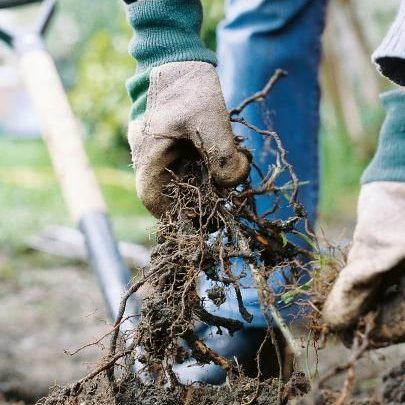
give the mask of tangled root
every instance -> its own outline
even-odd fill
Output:
[[[286,159],[286,152],[276,132],[257,128],[245,120],[241,115],[247,106],[264,99],[277,81],[285,72],[278,70],[263,90],[244,101],[241,105],[230,113],[232,121],[248,127],[258,136],[266,137],[267,152],[275,156],[274,162],[264,174],[252,161],[252,172],[256,172],[262,181],[254,186],[249,179],[235,188],[220,189],[212,179],[203,156],[200,161],[189,163],[179,172],[170,172],[172,179],[165,192],[172,202],[171,209],[160,219],[156,232],[157,244],[152,253],[150,265],[139,272],[139,276],[123,299],[112,333],[109,352],[100,367],[68,389],[56,391],[44,404],[70,404],[82,392],[94,391],[94,396],[105,385],[95,403],[155,403],[170,404],[199,403],[284,403],[292,394],[299,395],[309,390],[305,382],[282,384],[282,377],[266,382],[255,379],[248,379],[240,365],[209,348],[196,332],[196,327],[202,324],[215,329],[220,335],[225,329],[231,336],[243,328],[242,320],[248,324],[254,320],[243,299],[243,291],[255,288],[280,365],[282,359],[273,327],[275,323],[295,355],[299,349],[289,329],[278,312],[278,305],[288,305],[305,295],[312,298],[300,301],[305,314],[311,306],[310,328],[316,340],[322,341],[330,332],[321,320],[320,311],[344,258],[339,262],[321,254],[315,237],[309,226],[305,209],[297,198],[300,183],[292,167]],[[200,365],[213,363],[219,366],[227,373],[229,386],[220,388],[181,385],[173,369],[174,365],[191,360]],[[236,297],[239,315],[236,319],[213,315],[208,309],[208,304],[219,308],[226,303],[231,295]],[[353,369],[354,364],[367,348],[367,340],[372,319],[364,326],[366,330],[356,342],[356,350],[348,364],[334,373]],[[141,312],[135,315],[136,325],[132,327],[125,311],[129,300],[135,294],[142,298]],[[282,294],[276,295],[266,282],[275,271],[283,273],[285,288]],[[267,212],[258,214],[255,202],[256,196],[271,196],[272,205]],[[288,206],[292,215],[280,220],[279,210]],[[310,268],[314,269],[312,278],[304,284],[300,281]],[[348,376],[344,400],[348,398],[352,382]],[[211,402],[216,394],[231,401]],[[204,290],[202,282],[205,278],[210,281],[210,287]],[[237,148],[243,139],[236,136]],[[135,363],[138,375],[132,372]]]

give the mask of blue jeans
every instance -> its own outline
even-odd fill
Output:
[[[318,201],[319,171],[318,143],[320,91],[318,80],[318,75],[321,53],[321,35],[323,31],[326,5],[327,0],[226,0],[226,18],[218,28],[218,47],[219,73],[225,98],[229,109],[234,108],[247,97],[262,89],[277,68],[282,68],[288,72],[288,76],[279,81],[261,106],[257,103],[248,107],[242,114],[249,122],[261,128],[270,128],[278,132],[288,153],[287,158],[294,167],[300,181],[308,183],[300,187],[299,198],[307,210],[310,223],[315,224]],[[254,160],[265,174],[270,164],[274,162],[274,153],[265,153],[264,138],[256,134],[239,124],[235,124],[234,132],[247,138],[245,145],[253,152]],[[261,312],[256,292],[250,287],[253,283],[249,276],[243,279],[242,294],[248,310],[254,315],[252,327],[266,327],[266,322]],[[208,311],[219,315],[241,319],[234,293],[230,287],[227,295],[233,298],[218,309],[207,300]],[[276,272],[268,282],[276,294],[282,293],[284,277]],[[280,305],[280,311],[286,319],[296,318],[299,305]],[[259,214],[264,212],[272,206],[272,197],[262,196],[256,199]],[[287,218],[293,213],[286,203],[275,215],[279,218]],[[243,261],[239,260],[234,265],[235,272],[242,271]],[[253,171],[252,176],[253,184],[258,184],[260,180],[259,175]],[[204,290],[208,283],[203,283]]]

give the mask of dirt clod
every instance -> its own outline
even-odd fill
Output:
[[[405,403],[405,359],[401,364],[394,368],[388,373],[383,377],[383,399],[385,403],[390,404],[401,404]]]

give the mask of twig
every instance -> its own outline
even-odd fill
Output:
[[[187,330],[182,336],[187,343],[191,348],[197,352],[197,357],[200,357],[208,359],[220,367],[227,372],[236,371],[236,367],[234,366],[232,362],[223,357],[219,355],[208,347],[202,341],[198,339],[195,333],[191,330]]]
[[[235,332],[243,328],[243,323],[240,321],[211,314],[199,305],[195,305],[194,312],[199,319],[203,322],[210,325],[218,327],[222,327],[228,330],[229,334],[232,336]]]
[[[266,280],[257,268],[253,265],[249,264],[250,269],[254,278],[259,297],[259,301],[262,308],[265,314],[270,314],[270,319],[274,320],[275,323],[280,330],[290,347],[295,357],[299,357],[302,352],[301,348],[297,343],[286,323],[281,315],[278,310],[272,302],[272,298],[271,293],[268,288]]]
[[[360,359],[370,346],[369,336],[375,326],[375,321],[376,315],[373,313],[369,313],[364,318],[365,330],[363,335],[358,331],[354,339],[352,352],[348,361],[344,365],[339,365],[325,373],[321,378],[319,378],[313,389],[313,394],[315,397],[326,381],[335,376],[347,370],[347,374],[342,392],[335,404],[336,405],[345,405],[347,399],[350,395],[352,391],[354,382],[354,369],[356,362]]]
[[[134,349],[134,345],[130,345],[126,351],[120,352],[116,354],[111,359],[110,357],[109,361],[102,365],[98,368],[84,377],[75,384],[75,386],[80,386],[87,381],[92,379],[104,371],[110,370],[117,362],[120,359],[132,353],[133,349]]]
[[[347,370],[346,378],[343,387],[342,392],[338,399],[336,401],[334,405],[345,405],[353,390],[355,379],[354,365],[351,365]]]
[[[277,69],[264,88],[260,91],[249,97],[242,102],[239,106],[234,109],[230,111],[230,117],[232,118],[237,115],[241,114],[246,107],[254,102],[260,101],[267,97],[270,92],[279,79],[283,77],[287,76],[288,73],[284,70],[280,69]]]
[[[261,135],[271,137],[276,142],[277,148],[281,161],[284,166],[288,171],[291,177],[291,180],[293,184],[293,191],[289,201],[292,203],[297,203],[297,196],[299,185],[299,181],[297,176],[291,164],[288,162],[286,157],[287,153],[283,146],[278,134],[274,131],[267,130],[263,130],[248,122],[243,118],[231,118],[232,123],[233,122],[239,123]],[[269,190],[267,190],[265,188],[257,190],[257,194],[262,194]],[[301,210],[302,208],[301,204],[300,207],[296,207]]]
[[[121,326],[122,323],[132,318],[137,315],[132,315],[134,316],[129,316],[123,319],[120,323],[115,325],[113,329],[110,330],[98,339],[90,343],[84,345],[73,351],[64,350],[64,353],[70,356],[73,356],[82,351],[86,348],[98,345],[101,342],[108,336]]]
[[[260,388],[260,379],[262,375],[261,366],[260,364],[261,358],[262,353],[265,345],[271,336],[272,334],[272,328],[268,328],[266,332],[266,335],[261,344],[259,348],[256,356],[257,372],[257,376],[256,378],[257,384],[255,392],[252,397],[247,401],[249,402],[242,402],[242,405],[250,405],[254,403],[254,402],[257,398],[259,394]]]
[[[122,320],[125,313],[127,303],[130,297],[138,291],[145,283],[151,275],[147,276],[137,283],[131,286],[122,299],[116,318],[114,325],[114,333],[111,339],[110,348],[110,354],[113,355],[115,354],[117,342],[120,330],[120,326],[123,324]]]

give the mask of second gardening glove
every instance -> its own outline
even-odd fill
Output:
[[[345,329],[352,325],[369,309],[384,300],[383,294],[379,294],[381,287],[392,279],[405,274],[405,90],[396,90],[385,93],[382,98],[387,114],[380,136],[379,144],[376,155],[363,176],[363,183],[358,204],[358,218],[353,240],[353,244],[348,257],[348,264],[340,273],[329,295],[324,308],[324,318],[334,329]],[[403,332],[393,330],[392,334]],[[401,313],[403,323],[405,314]],[[399,335],[394,338],[399,339]]]
[[[377,152],[363,176],[358,206],[358,218],[347,266],[342,270],[326,302],[324,310],[324,318],[334,329],[344,329],[355,323],[360,315],[379,304],[384,303],[378,314],[377,323],[383,324],[377,333],[386,342],[397,342],[405,340],[405,304],[403,298],[405,294],[405,121],[405,89],[389,91],[381,96],[386,112],[386,118],[381,131]],[[383,41],[374,53],[372,59],[381,73],[395,83],[405,86],[405,0],[400,3],[399,12]],[[388,295],[385,285],[389,285],[392,293],[393,282],[399,284],[399,292]]]
[[[202,18],[202,8],[199,0],[160,0],[148,1],[142,0],[129,5],[129,20],[135,31],[135,35],[129,50],[138,62],[138,68],[136,76],[128,82],[128,89],[131,97],[134,101],[129,128],[129,139],[136,175],[136,185],[138,194],[144,204],[153,215],[159,217],[167,210],[170,200],[164,194],[164,186],[170,181],[171,175],[168,169],[175,172],[186,162],[196,158],[196,152],[205,159],[215,182],[221,186],[232,186],[243,180],[247,175],[249,168],[249,161],[247,156],[235,142],[216,70],[214,54],[203,46],[199,36]]]

